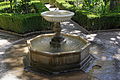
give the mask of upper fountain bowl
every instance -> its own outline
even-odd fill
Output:
[[[65,10],[56,10],[54,11],[46,11],[41,13],[41,14],[44,18],[45,19],[48,21],[53,22],[62,22],[70,20],[74,14],[75,13]]]

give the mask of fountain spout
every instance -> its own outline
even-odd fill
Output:
[[[54,37],[51,39],[50,46],[56,48],[62,47],[60,46],[62,45],[60,44],[65,43],[65,41],[63,37],[61,35],[61,31],[60,22],[55,22],[54,25],[53,30],[55,33]]]

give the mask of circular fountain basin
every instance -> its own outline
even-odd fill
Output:
[[[81,37],[73,35],[63,34],[62,35],[66,41],[66,42],[60,45],[62,46],[58,48],[54,48],[50,46],[50,44],[51,38],[55,35],[53,34],[42,34],[44,35],[40,35],[34,38],[27,41],[27,42],[29,49],[29,55],[28,53],[29,58],[28,60],[30,67],[32,67],[33,70],[39,71],[43,70],[43,71],[51,73],[62,72],[69,70],[72,70],[78,68],[80,69],[81,65],[82,66],[81,62],[85,61],[85,58],[89,56],[89,51],[90,43],[84,39],[81,38]]]
[[[46,11],[41,13],[41,14],[45,20],[46,19],[47,21],[54,22],[61,22],[70,20],[74,14],[75,13],[65,10],[56,10],[54,11]]]

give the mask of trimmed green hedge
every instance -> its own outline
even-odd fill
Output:
[[[39,0],[43,3],[49,3],[49,0]]]
[[[56,0],[56,6],[60,8],[60,9],[64,9],[69,10],[75,12],[75,17],[74,15],[72,19],[78,23],[85,28],[89,30],[97,30],[110,29],[119,28],[120,26],[120,13],[112,13],[101,15],[89,12],[90,11],[81,10],[76,7],[75,6],[70,4],[66,2],[64,1],[66,0]]]
[[[47,30],[51,28],[51,26],[50,28],[51,24],[52,23],[48,22],[41,17],[40,13],[44,11],[45,11],[49,10],[44,6],[45,5],[39,2],[34,2],[34,3],[37,8],[39,13],[35,13],[23,14],[6,13],[0,13],[0,28],[2,28],[2,29],[11,31],[19,33],[24,33],[34,31],[43,30]]]
[[[89,30],[99,30],[112,29],[119,28],[120,24],[120,13],[115,13],[117,14],[112,13],[103,15],[96,15],[88,13],[88,14],[85,13],[81,11],[75,11],[75,16],[73,18],[74,22],[75,21],[84,27]]]

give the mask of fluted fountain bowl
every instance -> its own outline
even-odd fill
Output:
[[[43,17],[45,19],[50,22],[62,22],[70,20],[74,14],[75,13],[65,10],[57,10],[53,11],[46,11],[41,13],[41,14]]]

